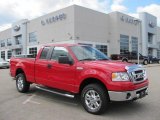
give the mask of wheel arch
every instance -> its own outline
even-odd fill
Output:
[[[127,62],[128,62],[128,58],[124,57],[123,59],[122,57],[122,62],[126,61]]]
[[[15,75],[17,76],[18,74],[23,73],[25,76],[25,73],[23,69],[21,68],[17,68],[16,71]]]
[[[80,95],[84,87],[90,84],[94,84],[95,83],[101,85],[105,90],[106,88],[106,90],[108,94],[108,90],[104,82],[98,79],[93,77],[88,77],[90,78],[85,78],[81,83],[79,89],[79,93]]]

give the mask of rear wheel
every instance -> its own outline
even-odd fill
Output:
[[[102,114],[104,111],[105,113],[105,111],[107,107],[109,102],[109,98],[108,95],[107,90],[100,85],[98,84],[91,84],[87,85],[82,91],[81,96],[81,101],[84,108],[87,112],[94,114]]]
[[[26,78],[24,74],[22,73],[21,73],[17,75],[16,80],[16,86],[18,91],[22,93],[28,92],[28,91],[30,87],[30,83],[26,81]]]

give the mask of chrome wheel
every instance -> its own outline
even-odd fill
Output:
[[[24,86],[23,83],[23,78],[21,77],[19,77],[17,81],[17,85],[19,90],[22,90]]]
[[[101,108],[101,106],[102,102],[99,94],[94,90],[90,90],[86,92],[85,97],[85,103],[87,107],[91,110],[96,111]]]

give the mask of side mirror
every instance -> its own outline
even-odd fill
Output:
[[[58,62],[62,64],[67,64],[72,65],[73,63],[73,61],[70,61],[68,56],[59,56],[58,58]]]

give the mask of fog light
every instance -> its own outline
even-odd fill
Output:
[[[137,98],[140,98],[140,94],[137,94]]]
[[[128,93],[127,92],[126,99],[128,99],[132,96],[130,95],[132,94]]]

